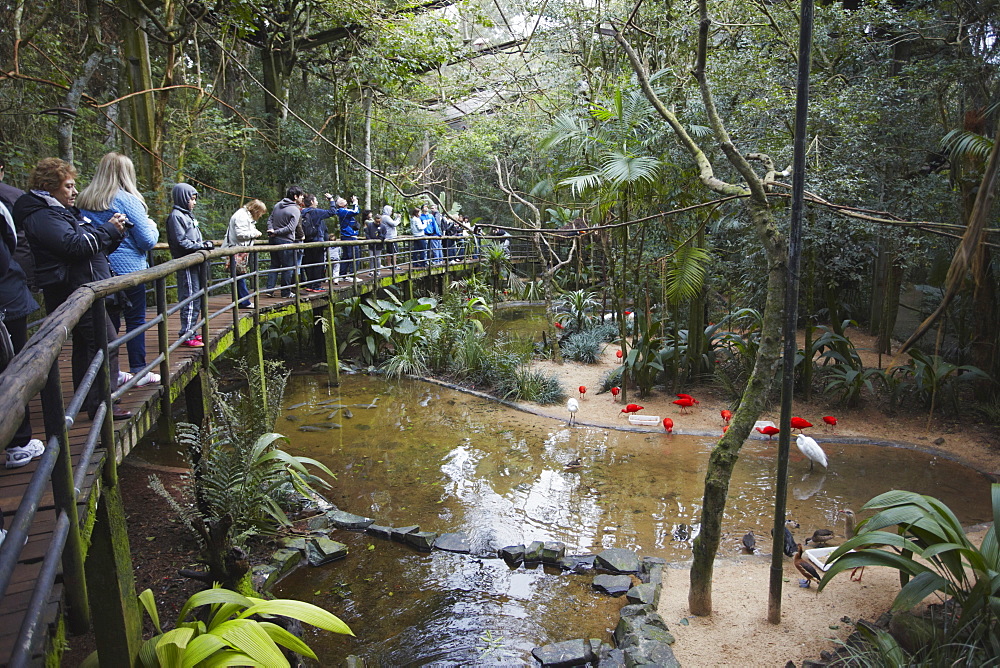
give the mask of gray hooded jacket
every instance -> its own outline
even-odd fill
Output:
[[[294,242],[302,211],[296,202],[285,197],[276,204],[267,222],[267,229],[273,231],[272,239],[283,239],[289,242]]]
[[[383,234],[383,238],[388,241],[397,237],[397,227],[401,221],[401,216],[399,215],[394,219],[392,218],[393,208],[389,205],[385,205],[380,219],[380,227]]]
[[[197,195],[196,189],[188,183],[178,183],[173,187],[171,195],[173,207],[165,222],[169,248],[173,257],[182,257],[195,251],[204,249],[204,241],[196,221],[188,207],[189,200],[192,196]]]

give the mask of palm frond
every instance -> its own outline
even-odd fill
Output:
[[[941,140],[941,146],[948,154],[952,162],[958,162],[966,158],[987,159],[994,144],[989,138],[964,130],[951,130]]]
[[[602,156],[602,171],[606,178],[616,185],[630,184],[637,182],[652,182],[655,178],[660,162],[654,157],[642,155],[630,155],[620,151],[609,151]]]
[[[667,298],[674,303],[695,297],[702,287],[710,258],[710,254],[706,249],[689,245],[685,245],[676,249],[673,255],[671,264],[666,273],[667,284],[666,289]]]
[[[600,185],[602,179],[599,172],[588,173],[577,175],[566,178],[560,181],[560,185],[566,186],[570,186],[572,193],[576,196],[581,194],[590,189],[595,188]]]

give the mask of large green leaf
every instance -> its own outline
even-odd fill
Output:
[[[237,603],[244,607],[248,607],[253,604],[248,598],[238,593],[231,590],[214,587],[214,588],[195,593],[187,601],[182,608],[178,616],[179,621],[185,620],[190,611],[203,605],[207,605],[233,603]]]
[[[148,588],[139,595],[139,600],[150,617],[157,632],[162,633],[162,630],[153,592]]]
[[[238,651],[245,653],[252,658],[256,665],[278,668],[285,668],[289,665],[280,649],[266,632],[255,621],[243,618],[238,618],[219,625],[213,632]]]
[[[209,633],[200,635],[190,641],[184,654],[182,664],[182,668],[192,668],[202,661],[219,652],[229,648],[229,645],[216,635]]]
[[[160,666],[164,668],[176,668],[182,665],[184,652],[189,642],[194,635],[194,631],[189,628],[182,627],[170,630],[160,636],[156,644],[156,656]]]
[[[296,653],[313,659],[317,659],[316,655],[310,647],[300,638],[274,623],[264,621],[258,623],[276,644],[280,645]]]
[[[348,626],[341,620],[331,613],[315,605],[300,601],[279,599],[270,601],[262,601],[245,610],[240,616],[245,618],[257,614],[281,615],[293,618],[325,630],[348,635],[354,635]]]
[[[935,573],[928,571],[915,575],[902,589],[895,599],[892,607],[893,611],[899,611],[908,610],[920,603],[923,599],[937,591],[947,592],[949,583],[946,579]]]

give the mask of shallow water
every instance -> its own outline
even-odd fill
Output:
[[[290,436],[289,452],[319,458],[339,475],[327,497],[340,508],[394,526],[417,524],[427,532],[463,531],[470,536],[474,555],[495,554],[496,548],[539,540],[562,540],[571,554],[619,546],[672,561],[687,560],[697,530],[705,470],[713,439],[566,426],[564,422],[521,413],[465,394],[418,381],[387,382],[373,377],[347,377],[340,388],[327,389],[324,377],[293,377],[285,400],[290,409],[275,429]],[[608,637],[622,603],[591,594],[588,578],[534,568],[509,569],[501,560],[442,553],[423,554],[397,544],[351,532],[335,532],[333,538],[350,545],[349,557],[318,569],[300,569],[281,584],[278,595],[310,599],[343,617],[359,637],[349,640],[321,632],[310,641],[327,666],[349,653],[360,654],[371,665],[449,665],[534,663],[529,654],[534,645],[577,637]],[[822,443],[830,462],[829,470],[809,473],[808,462],[792,447],[787,515],[800,522],[799,541],[823,526],[844,534],[839,511],[847,506],[857,510],[871,497],[895,487],[940,497],[966,525],[989,520],[989,484],[983,476],[954,462],[916,451],[895,448]],[[720,554],[737,555],[741,537],[751,529],[768,552],[777,442],[747,442],[732,479]]]

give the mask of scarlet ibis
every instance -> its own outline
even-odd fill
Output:
[[[724,434],[728,431],[729,425],[724,425],[723,428],[723,434]]]
[[[692,396],[688,394],[681,393],[674,395],[681,399],[689,399],[695,405],[700,404],[700,402]]]
[[[580,395],[581,400],[583,399],[585,394],[587,390],[586,386],[582,385],[578,387],[578,390],[581,396]]]
[[[832,416],[825,416],[821,418],[827,426],[831,428],[836,427],[838,421],[836,417]]]
[[[720,411],[721,418],[727,423],[731,420],[732,416],[732,412],[728,409],[724,409]]]
[[[847,539],[853,538],[855,535],[855,521],[856,517],[854,512],[850,509],[844,509],[839,512],[845,515],[845,535]],[[855,581],[860,582],[863,576],[865,566],[861,566],[852,570],[850,577],[851,581]]]
[[[792,429],[800,430],[808,428],[813,426],[811,423],[804,419],[799,417],[792,417],[790,421],[790,425]]]
[[[579,405],[576,399],[570,397],[567,402],[567,409],[570,413],[570,417],[569,424],[572,425],[575,423],[575,416],[579,409]]]
[[[618,387],[612,387],[610,391],[613,397],[613,402],[616,401],[617,397],[618,396],[620,392],[620,388]]]
[[[663,426],[666,433],[671,434],[674,426],[673,420],[669,417],[663,418]]]
[[[564,325],[562,323],[558,322],[554,322],[554,326],[559,329],[561,330],[564,329]]]
[[[762,428],[757,426],[756,431],[767,436],[769,441],[775,435],[781,431],[776,426],[768,425]]]
[[[622,359],[623,357],[623,353],[620,349],[616,351],[616,356],[618,359]]]
[[[809,544],[810,542],[817,545],[824,545],[834,538],[834,532],[828,529],[817,529],[812,536],[806,539],[805,544]]]
[[[756,544],[754,535],[752,531],[746,534],[742,539],[742,545],[744,549],[748,552],[753,553]]]
[[[621,409],[620,414],[632,414],[644,409],[644,407],[636,404],[628,404],[625,408]]]
[[[798,448],[810,461],[810,472],[814,467],[814,463],[818,463],[827,469],[827,459],[825,453],[814,439],[803,434],[798,434],[796,442]]]
[[[689,409],[693,404],[693,400],[689,398],[682,398],[671,402],[681,407],[681,414],[686,414],[686,409]]]
[[[808,561],[802,558],[803,554],[803,544],[797,544],[797,553],[793,559],[793,563],[795,567],[806,579],[800,581],[800,587],[804,588],[808,588],[812,580],[820,581],[820,577],[815,567]]]

